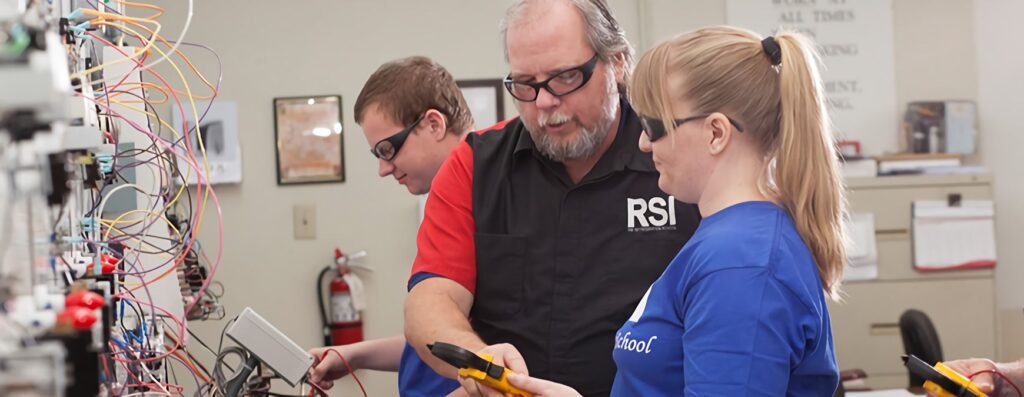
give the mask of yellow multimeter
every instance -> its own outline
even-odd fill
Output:
[[[925,390],[939,397],[988,397],[971,380],[939,362],[932,366],[913,355],[902,355],[905,366],[914,374],[919,376],[925,380],[923,387]]]
[[[532,397],[532,394],[521,390],[508,383],[507,375],[513,371],[493,363],[493,356],[488,354],[477,354],[454,345],[441,342],[436,342],[427,346],[433,355],[459,369],[459,376],[476,380],[485,385],[501,392],[507,397]]]

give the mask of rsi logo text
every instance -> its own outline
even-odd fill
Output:
[[[640,231],[665,230],[673,230],[676,224],[675,201],[673,196],[669,196],[667,199],[663,197],[654,197],[649,199],[639,198],[627,198],[627,228],[631,230]]]

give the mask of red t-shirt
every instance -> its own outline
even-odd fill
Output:
[[[428,278],[438,276],[447,278],[460,284],[471,293],[475,293],[476,285],[475,224],[472,207],[473,148],[463,140],[453,149],[433,180],[429,197],[426,203],[423,220],[418,231],[417,242],[418,249],[408,287],[410,289],[418,282]],[[485,129],[473,132],[478,134],[483,132],[502,129],[515,117],[498,123]]]

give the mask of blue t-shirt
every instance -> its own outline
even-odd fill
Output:
[[[612,392],[612,396],[737,396],[754,395],[777,396],[832,396],[839,380],[826,300],[814,259],[786,211],[773,203],[758,201],[736,204],[703,219],[696,232],[662,274],[652,285],[631,317],[616,334],[613,356],[618,369]]]
[[[446,378],[438,374],[423,361],[407,342],[402,354],[399,369],[399,392],[401,397],[428,397],[445,396],[461,386],[456,380]]]

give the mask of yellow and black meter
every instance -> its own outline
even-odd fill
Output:
[[[902,355],[905,365],[909,371],[925,380],[923,386],[924,389],[938,397],[988,397],[979,388],[966,377],[949,368],[949,367],[940,362],[932,366],[913,355]]]
[[[457,346],[441,342],[436,342],[427,346],[432,354],[449,364],[459,369],[459,376],[474,379],[485,385],[501,392],[507,397],[532,397],[532,394],[521,390],[511,385],[507,380],[507,376],[511,371],[492,362],[493,356],[486,354],[477,354]]]

